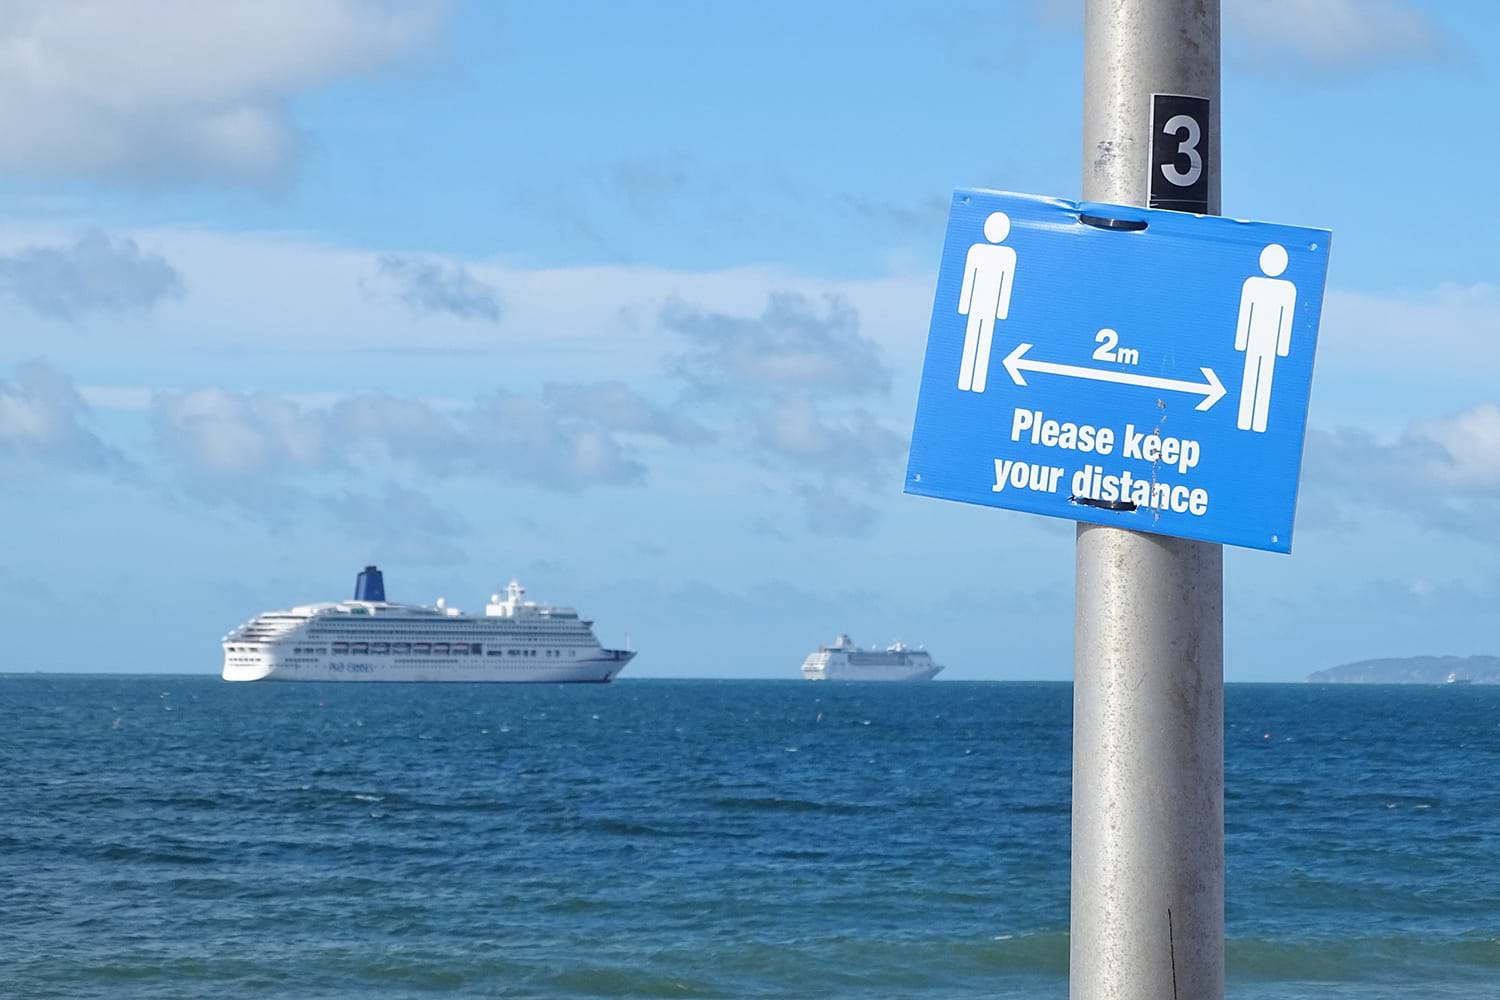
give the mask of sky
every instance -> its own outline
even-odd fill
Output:
[[[579,606],[608,645],[631,640],[634,676],[786,677],[838,631],[866,644],[925,643],[953,679],[1066,679],[1072,674],[1074,534],[1069,522],[903,495],[901,486],[948,202],[954,188],[976,186],[1072,198],[1081,193],[1082,3],[494,3],[301,0],[184,4],[166,0],[9,0],[0,4],[0,592],[7,670],[218,671],[221,635],[259,611],[350,596],[359,567],[379,563],[392,599],[474,608],[514,575],[541,601]],[[1492,108],[1500,101],[1500,7],[1481,0],[1224,0],[1223,214],[1334,230],[1293,554],[1226,551],[1225,670],[1229,681],[1287,681],[1338,663],[1386,655],[1500,653],[1500,230],[1485,207],[1500,149]]]

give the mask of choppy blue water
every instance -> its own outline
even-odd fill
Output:
[[[1071,689],[1064,685],[962,684],[826,686],[792,682],[627,682],[599,687],[224,684],[213,678],[9,676],[0,682],[0,997],[535,997],[1066,997]],[[1500,689],[1230,686],[1227,696],[1228,973],[1234,998],[1497,998],[1500,981]]]

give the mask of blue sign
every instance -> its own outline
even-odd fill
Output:
[[[1290,550],[1310,388],[1331,235],[1322,230],[978,190],[960,190],[954,195],[939,276],[910,451],[905,492],[1100,524],[1280,552]]]

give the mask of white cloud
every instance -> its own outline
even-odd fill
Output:
[[[622,266],[531,268],[505,261],[422,255],[448,274],[458,268],[503,301],[503,325],[473,321],[446,311],[392,309],[390,299],[369,294],[382,254],[329,246],[303,235],[278,233],[225,233],[163,226],[118,233],[170,261],[189,292],[169,310],[109,316],[109,342],[129,345],[135,359],[154,351],[172,353],[173,367],[192,350],[195,374],[182,378],[151,370],[156,385],[245,384],[240,373],[214,374],[211,358],[241,351],[304,360],[309,353],[350,352],[355,362],[382,352],[417,352],[430,362],[441,351],[486,352],[504,360],[451,368],[441,393],[473,397],[488,383],[533,387],[547,381],[661,381],[667,359],[696,351],[725,378],[728,365],[758,366],[754,358],[719,356],[710,329],[695,340],[659,321],[666,302],[690,303],[689,313],[759,328],[782,321],[767,308],[772,295],[799,299],[796,321],[757,334],[777,355],[760,369],[804,370],[804,385],[821,369],[861,391],[891,386],[915,393],[915,379],[892,382],[892,371],[916,371],[921,364],[934,277],[924,269],[857,279],[830,279],[760,267],[701,272]],[[76,227],[12,222],[0,227],[0,253],[14,253],[31,246],[63,244],[76,237]],[[26,322],[22,312],[0,301],[0,320],[13,351],[66,351]],[[348,391],[368,383],[368,368],[342,364],[323,368],[320,389]],[[842,317],[858,319],[853,335],[841,341]],[[134,372],[130,384],[145,384],[146,372]],[[282,388],[263,380],[248,385]]]
[[[43,362],[33,361],[17,366],[10,382],[0,380],[0,464],[24,462],[97,472],[130,473],[130,465],[120,453],[106,444],[87,425],[91,415],[87,404],[67,376]]]
[[[1309,432],[1306,461],[1307,485],[1320,502],[1331,502],[1343,509],[1375,509],[1402,514],[1429,529],[1457,534],[1473,541],[1500,542],[1500,405],[1487,401],[1440,419],[1414,421],[1396,439],[1384,440],[1366,432],[1348,428],[1330,432],[1314,429]]]
[[[687,187],[686,159],[682,157],[657,156],[653,157],[628,157],[612,161],[606,169],[606,182],[611,195],[624,200],[641,218],[658,217]]]
[[[233,478],[322,469],[342,463],[343,452],[328,447],[332,435],[326,415],[271,394],[241,394],[213,387],[184,393],[161,393],[154,402],[153,416],[159,443],[196,472],[211,478]]]
[[[859,498],[867,489],[900,480],[897,468],[905,439],[867,409],[848,404],[847,399],[880,399],[889,395],[893,376],[880,346],[861,331],[858,312],[838,295],[825,296],[822,309],[804,294],[773,291],[758,317],[714,310],[673,299],[660,312],[660,326],[688,342],[689,350],[668,358],[667,370],[692,390],[692,397],[728,414],[743,432],[729,434],[757,464],[786,474],[785,493],[801,504],[809,528],[820,535],[867,535],[878,518],[876,509]]]
[[[477,279],[461,264],[416,256],[387,254],[380,257],[378,263],[378,277],[394,287],[398,296],[419,312],[450,314],[461,319],[482,319],[494,323],[501,318],[502,304],[498,290]]]
[[[879,481],[893,459],[899,457],[905,443],[904,438],[889,429],[867,411],[859,410],[832,415],[824,413],[813,400],[795,398],[755,411],[755,442],[767,452],[822,472],[832,479],[854,478],[862,482]]]
[[[1422,576],[1403,579],[1372,579],[1350,595],[1350,599],[1364,602],[1385,614],[1408,614],[1458,616],[1483,620],[1492,615],[1500,596],[1500,580],[1432,579]]]
[[[652,404],[618,383],[544,386],[539,398],[501,391],[485,396],[453,413],[443,413],[427,401],[372,393],[349,396],[322,408],[272,394],[243,394],[216,388],[157,395],[152,412],[158,443],[198,490],[241,494],[247,483],[261,485],[329,473],[395,472],[402,468],[440,476],[463,475],[564,491],[643,484],[649,471],[638,455],[638,438],[690,445],[710,439],[710,432],[689,419]]]
[[[908,202],[896,202],[869,198],[854,194],[843,194],[838,199],[862,224],[883,226],[902,233],[932,239],[934,243],[941,242],[950,206],[949,198],[935,194]]]
[[[900,467],[906,440],[868,411],[857,409],[827,413],[813,399],[792,398],[755,407],[750,413],[752,453],[760,463],[788,471],[796,478],[789,490],[802,506],[808,528],[817,534],[851,537],[867,535],[872,531],[880,514],[863,496],[880,496],[900,482]]]
[[[129,412],[146,412],[150,410],[154,390],[143,387],[121,386],[96,386],[82,385],[77,387],[78,393],[91,408]]]
[[[1494,491],[1496,499],[1500,501],[1500,407],[1493,403],[1485,403],[1462,411],[1446,419],[1421,421],[1414,425],[1410,436],[1415,439],[1431,442],[1440,449],[1436,462],[1428,464],[1429,472],[1441,482],[1456,488]]]
[[[0,291],[43,315],[69,320],[90,312],[144,311],[164,300],[182,298],[184,288],[180,273],[160,255],[142,251],[132,238],[114,238],[94,229],[69,246],[33,245],[0,256]]]
[[[1250,62],[1298,66],[1321,71],[1346,71],[1403,63],[1433,63],[1453,51],[1454,43],[1430,16],[1406,0],[1226,0],[1223,7],[1225,45],[1231,52],[1242,52]]]
[[[1477,366],[1500,378],[1500,286],[1483,283],[1463,286],[1448,284],[1420,292],[1380,293],[1329,291],[1319,337],[1319,369],[1328,361],[1354,371],[1388,371],[1442,375]]]
[[[504,332],[441,312],[414,317],[372,299],[365,287],[380,256],[329,247],[296,236],[155,229],[133,235],[179,263],[190,294],[171,311],[112,320],[105,350],[60,348],[95,373],[108,370],[119,381],[88,386],[86,398],[128,420],[145,411],[160,447],[192,492],[268,508],[291,501],[292,491],[328,488],[352,475],[390,477],[414,485],[413,475],[468,476],[564,491],[647,482],[656,468],[714,468],[724,476],[745,474],[822,525],[835,492],[848,504],[895,462],[910,411],[904,398],[888,413],[894,358],[913,374],[900,391],[914,395],[930,298],[930,276],[919,274],[836,281],[753,268],[701,273],[622,267],[526,270],[499,262],[430,258],[505,294]],[[56,229],[0,229],[0,249],[56,239]],[[691,354],[700,392],[686,393],[672,366]],[[693,329],[690,336],[659,321],[668,302]],[[400,397],[369,392],[369,385],[407,386]],[[246,385],[286,390],[263,394],[236,391]],[[206,382],[218,388],[161,391]],[[710,451],[683,451],[713,441],[722,443]]]
[[[823,394],[882,394],[890,390],[891,374],[874,342],[860,333],[858,313],[840,297],[827,296],[822,313],[806,296],[787,292],[771,293],[760,317],[746,317],[703,309],[678,300],[669,301],[660,313],[661,325],[688,340],[692,346],[672,363],[673,373],[702,392],[749,395],[812,389]]]
[[[0,169],[42,174],[57,172],[141,182],[204,178],[261,185],[282,175],[294,159],[300,140],[285,105],[298,92],[348,75],[369,72],[422,45],[434,35],[444,7],[440,0],[392,3],[381,0],[223,0],[209,4],[174,0],[17,0],[0,12]]]
[[[186,473],[187,492],[199,501],[230,506],[275,529],[284,529],[318,516],[337,530],[405,563],[450,564],[466,561],[465,551],[450,540],[470,530],[463,518],[435,505],[425,494],[389,479],[379,492],[365,492],[350,485],[361,477],[345,475],[341,488],[305,489],[304,482],[326,472],[351,472],[377,435],[367,427],[361,439],[359,399],[332,414],[271,394],[242,395],[211,388],[182,394],[156,394],[148,401],[160,444]],[[0,379],[0,480],[22,465],[42,465],[106,474],[135,485],[146,485],[146,473],[85,426],[93,416],[87,401],[65,375],[41,361],[17,366],[12,384]],[[402,401],[390,401],[381,442],[391,454],[401,449]],[[130,391],[125,410],[141,409],[136,391]],[[353,437],[354,452],[343,453],[341,435]]]
[[[801,483],[794,490],[802,504],[808,529],[815,534],[849,538],[866,537],[872,533],[880,515],[873,505],[853,497],[833,484]]]
[[[368,494],[346,490],[324,497],[320,503],[322,513],[347,534],[365,541],[369,559],[403,565],[455,565],[467,562],[467,547],[453,541],[471,533],[470,525],[460,515],[436,506],[425,494],[389,481],[380,493]]]
[[[542,402],[552,412],[561,417],[596,423],[617,433],[659,438],[670,443],[693,445],[711,442],[716,436],[711,430],[679,412],[654,405],[620,381],[586,384],[566,384],[550,383],[543,386]]]
[[[1421,291],[1342,292],[1333,289],[1327,295],[1319,338],[1313,393],[1313,416],[1321,426],[1355,425],[1389,437],[1399,436],[1414,420],[1441,417],[1457,408],[1494,398],[1494,387],[1500,383],[1500,287],[1486,283],[1466,286],[1448,285]]]

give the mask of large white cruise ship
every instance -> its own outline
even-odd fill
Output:
[[[883,650],[865,650],[854,644],[847,634],[839,634],[831,646],[821,646],[804,660],[801,669],[805,679],[819,681],[915,681],[930,680],[944,668],[934,663],[929,653],[922,649],[912,650],[898,642]]]
[[[281,680],[310,681],[610,682],[635,655],[634,651],[604,649],[592,632],[592,623],[571,608],[547,606],[523,600],[524,588],[512,579],[503,599],[494,593],[483,615],[465,614],[439,600],[434,607],[387,602],[381,570],[369,565],[357,577],[354,600],[306,605],[259,615],[230,632],[222,641],[225,655],[222,676],[227,681]]]

